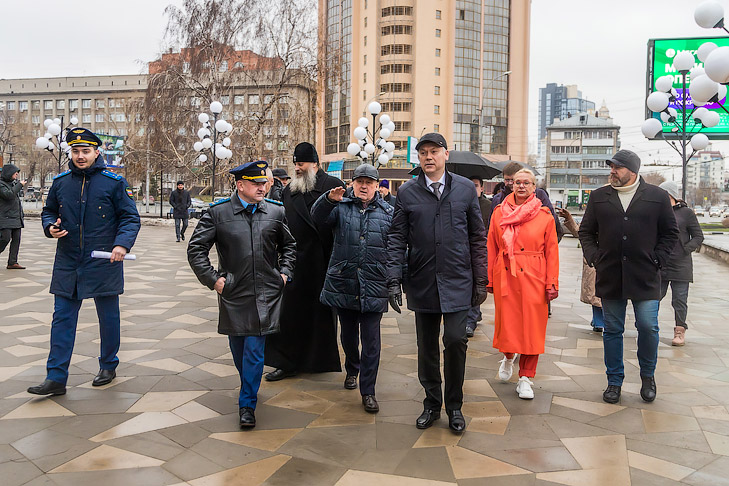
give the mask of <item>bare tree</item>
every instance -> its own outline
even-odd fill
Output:
[[[650,173],[647,173],[643,175],[643,177],[646,182],[657,186],[666,181],[665,177],[658,173],[654,172]]]

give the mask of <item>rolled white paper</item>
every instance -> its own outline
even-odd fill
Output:
[[[92,251],[91,256],[92,258],[105,259],[110,259],[112,254],[111,252],[99,251],[94,250],[96,251]],[[136,260],[136,255],[132,254],[127,254],[124,256],[124,260]]]

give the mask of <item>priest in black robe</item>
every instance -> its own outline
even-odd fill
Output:
[[[266,339],[265,364],[276,369],[265,376],[267,381],[276,381],[299,373],[332,372],[342,371],[337,341],[337,330],[335,313],[331,308],[320,303],[319,297],[323,286],[332,249],[333,239],[332,231],[316,226],[309,211],[319,196],[335,187],[344,187],[344,183],[338,178],[328,175],[320,166],[317,151],[311,143],[303,142],[296,146],[294,153],[295,176],[283,190],[282,197],[289,228],[297,243],[297,261],[293,278],[284,289],[280,320],[281,332]]]

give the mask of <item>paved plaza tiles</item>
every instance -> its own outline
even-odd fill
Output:
[[[605,384],[601,339],[589,328],[590,307],[578,301],[581,255],[575,239],[565,238],[561,245],[561,290],[549,322],[546,353],[540,360],[533,401],[519,400],[514,383],[504,384],[495,379],[499,356],[492,348],[493,300],[483,306],[484,322],[469,343],[463,411],[469,426],[461,437],[448,431],[446,417],[424,432],[414,427],[424,394],[417,380],[414,315],[387,313],[382,322],[383,349],[377,387],[381,413],[371,416],[362,410],[358,391],[343,390],[341,373],[302,376],[261,386],[257,411],[258,425],[252,432],[238,429],[236,396],[239,382],[225,339],[216,333],[216,296],[199,284],[186,263],[184,243],[175,243],[172,228],[143,226],[135,251],[140,260],[126,265],[126,292],[122,298],[122,345],[117,380],[102,389],[89,386],[97,370],[98,328],[92,300],[82,308],[67,395],[53,398],[34,398],[24,390],[44,380],[52,307],[48,289],[55,245],[41,234],[37,218],[24,229],[21,259],[26,271],[0,271],[0,485],[33,485],[329,485],[623,485],[729,484],[729,293],[729,268],[698,254],[694,257],[697,280],[691,288],[687,346],[672,348],[672,310],[665,304],[661,311],[661,340],[657,373],[658,399],[649,405],[640,400],[634,329],[625,340],[627,376],[620,405],[609,405],[600,400]]]

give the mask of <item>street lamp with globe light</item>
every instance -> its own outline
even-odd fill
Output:
[[[42,137],[38,137],[35,142],[36,147],[42,150],[48,150],[57,161],[57,173],[60,174],[64,155],[66,160],[70,159],[70,148],[66,142],[66,134],[72,127],[78,124],[78,118],[75,116],[71,116],[69,125],[62,129],[64,116],[62,115],[60,118],[46,119],[43,124],[46,131]]]
[[[358,121],[358,126],[353,130],[353,134],[357,142],[350,143],[347,148],[347,152],[354,157],[359,157],[363,163],[369,161],[373,166],[378,167],[387,164],[392,158],[394,154],[395,146],[393,142],[387,140],[395,131],[395,124],[387,114],[383,114],[379,116],[379,127],[377,116],[381,113],[382,109],[381,105],[376,101],[372,101],[366,108],[368,114],[372,115],[372,125],[367,117],[361,117]]]
[[[231,145],[231,140],[228,135],[232,132],[233,126],[225,120],[219,117],[223,109],[223,105],[217,101],[213,101],[210,105],[210,111],[212,114],[212,120],[209,114],[203,112],[198,115],[198,120],[202,125],[197,134],[199,140],[192,145],[194,149],[198,154],[198,161],[204,163],[210,160],[212,168],[211,189],[211,194],[214,202],[216,185],[216,168],[218,160],[231,160],[233,153],[228,147]],[[218,136],[224,136],[220,144],[218,142]]]

